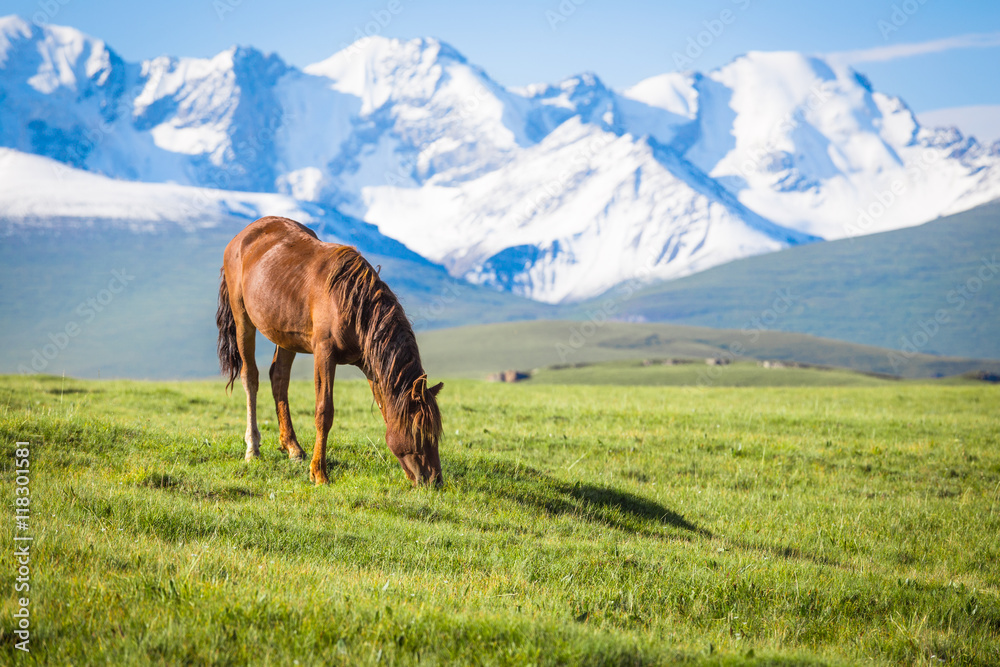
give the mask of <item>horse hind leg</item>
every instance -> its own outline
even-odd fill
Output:
[[[257,393],[259,385],[259,374],[255,359],[255,343],[256,329],[244,311],[238,314],[234,312],[237,329],[237,342],[242,361],[241,381],[246,394],[247,406],[247,426],[244,439],[247,446],[245,457],[247,461],[260,457],[259,450],[261,435],[257,424],[256,405]]]
[[[279,450],[286,452],[291,460],[305,460],[305,454],[297,441],[291,418],[288,397],[288,390],[291,366],[295,357],[295,353],[277,345],[269,373],[279,426]]]
[[[314,353],[314,362],[316,405],[315,421],[316,429],[316,440],[312,459],[310,463],[310,480],[318,485],[328,483],[326,456],[326,448],[328,436],[334,417],[334,407],[332,391],[335,374],[335,362],[332,357],[329,349],[318,346]]]

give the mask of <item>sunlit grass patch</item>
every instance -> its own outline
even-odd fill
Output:
[[[220,382],[167,383],[103,382],[17,377],[0,382],[3,497],[11,507],[14,442],[32,443],[32,654],[44,663],[320,663],[659,664],[670,661],[808,663],[994,664],[1000,660],[1000,410],[997,387],[892,384],[874,387],[727,388],[528,385],[447,382],[441,400],[446,432],[441,448],[446,485],[441,489],[412,489],[382,440],[385,428],[363,382],[338,382],[328,487],[311,486],[306,465],[277,451],[277,430],[266,386],[261,393],[262,459],[243,462],[243,394],[226,395]],[[312,386],[293,382],[290,399],[301,443],[312,440]],[[2,652],[14,659],[10,597],[3,602]],[[13,570],[5,566],[0,577],[12,591]],[[10,545],[13,527],[6,521],[2,534]]]

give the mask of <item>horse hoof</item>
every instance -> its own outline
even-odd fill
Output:
[[[293,461],[304,461],[306,458],[305,452],[300,450],[299,452],[289,452],[289,459]]]
[[[324,473],[320,472],[310,471],[310,481],[314,482],[317,486],[321,485],[328,484],[329,481],[327,477]]]

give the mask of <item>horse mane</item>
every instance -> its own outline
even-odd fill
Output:
[[[440,412],[435,399],[426,389],[426,375],[423,370],[415,335],[408,319],[396,296],[371,265],[354,247],[338,245],[334,250],[334,267],[329,276],[329,289],[334,296],[347,327],[354,332],[366,367],[381,395],[384,415],[390,428],[402,432],[410,431],[420,452],[426,442],[439,440],[442,429]]]

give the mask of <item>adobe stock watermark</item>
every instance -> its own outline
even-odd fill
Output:
[[[219,201],[209,190],[240,190],[239,186],[232,188],[233,180],[247,175],[248,171],[243,162],[253,162],[261,153],[266,151],[283,124],[293,120],[296,116],[274,113],[261,122],[259,126],[246,138],[229,148],[226,161],[205,175],[206,184],[199,184],[186,190],[179,203],[181,214],[189,220],[215,211]]]
[[[902,197],[911,187],[925,180],[926,170],[939,159],[939,152],[928,148],[924,150],[918,160],[906,168],[905,176],[893,179],[887,188],[875,194],[874,199],[866,207],[858,209],[856,221],[852,224],[847,224],[844,228],[848,235],[852,240],[857,236],[869,233],[875,225]]]
[[[537,187],[524,198],[517,215],[516,223],[520,225],[531,218],[557,200],[566,193],[577,174],[589,168],[591,159],[601,151],[617,140],[618,136],[608,132],[604,132],[587,140],[583,149],[577,152],[571,161],[571,166],[567,166],[550,180]]]
[[[98,121],[93,125],[85,127],[79,139],[65,145],[62,154],[52,166],[52,172],[58,180],[64,180],[75,169],[86,169],[86,162],[89,156],[111,135],[116,131],[115,122],[120,118],[131,119],[135,111],[134,99],[142,92],[142,86],[135,86],[126,93],[120,96],[111,109],[111,113],[103,113]]]
[[[702,22],[703,29],[688,37],[686,45],[683,51],[674,51],[672,56],[676,72],[692,69],[696,60],[724,34],[728,27],[736,22],[738,17],[737,11],[728,8],[720,11],[717,16]],[[732,4],[736,6],[741,12],[745,12],[751,5],[752,0],[731,0]]]
[[[125,269],[111,271],[112,276],[106,287],[93,296],[81,302],[74,311],[82,320],[82,324],[76,320],[69,321],[61,330],[48,333],[48,341],[39,348],[31,350],[30,366],[25,364],[18,364],[18,371],[23,374],[41,373],[70,345],[71,341],[83,331],[84,326],[92,322],[104,311],[135,277],[127,273]]]
[[[586,314],[588,318],[577,325],[572,325],[569,329],[569,335],[566,342],[557,342],[554,347],[562,363],[566,363],[571,355],[583,348],[587,341],[597,333],[598,329],[602,327],[617,313],[619,305],[615,300],[610,298],[603,301],[597,309],[589,309]]]
[[[571,326],[566,340],[555,342],[555,350],[563,364],[568,362],[570,357],[584,347],[591,338],[604,326],[617,317],[620,306],[629,300],[643,286],[649,283],[657,263],[658,253],[650,253],[642,264],[633,274],[631,278],[619,284],[615,289],[615,297],[603,300],[596,309],[592,308],[587,311],[585,320]]]
[[[69,5],[72,0],[39,0],[37,3],[39,10],[32,15],[32,23],[36,26],[40,28],[44,27],[57,16],[63,6]]]
[[[487,101],[491,96],[491,91],[481,84],[476,86],[475,90],[469,95],[465,97],[459,107],[458,114],[461,119],[469,119],[475,111],[479,109],[480,105]]]
[[[30,443],[17,441],[14,453],[14,517],[15,528],[13,548],[15,576],[14,592],[23,596],[15,599],[14,624],[13,633],[16,637],[15,648],[26,653],[30,652],[31,618],[31,601],[29,595],[31,588],[31,545],[34,537],[30,535],[29,526],[31,499],[30,478]]]
[[[901,28],[926,4],[928,0],[903,0],[902,2],[892,4],[891,8],[891,12],[887,19],[879,19],[876,24],[882,36],[884,41],[888,41],[890,35]]]
[[[415,172],[417,167],[416,160],[412,155],[404,155],[397,163],[395,172],[387,170],[383,173],[384,182],[388,185],[394,187],[403,184],[407,184],[416,180]]]
[[[236,10],[243,2],[243,0],[213,0],[212,6],[220,22],[225,20],[226,16]]]
[[[696,381],[699,386],[708,386],[713,384],[721,378],[725,368],[745,353],[749,346],[758,341],[762,332],[769,330],[784,315],[790,311],[797,298],[788,288],[776,290],[774,299],[770,307],[762,310],[760,314],[747,321],[740,331],[742,338],[732,341],[727,348],[718,355],[723,363],[704,367],[699,373]]]
[[[586,0],[561,0],[555,8],[546,10],[545,17],[550,27],[553,32],[557,30],[559,26],[569,20],[569,17],[573,15],[581,5],[585,4]]]
[[[296,118],[294,112],[283,109],[265,117],[259,116],[255,129],[241,140],[225,147],[225,161],[216,168],[204,172],[198,179],[208,181],[195,183],[196,187],[229,190],[233,180],[247,175],[248,171],[243,163],[252,163],[268,151],[283,124],[294,122]],[[75,168],[86,169],[87,159],[110,137],[116,132],[118,119],[131,119],[137,112],[135,101],[142,94],[143,86],[136,86],[120,97],[113,107],[113,113],[104,116],[94,124],[85,128],[79,140],[66,146],[62,157],[52,165],[52,172],[57,180],[64,180],[73,173]],[[193,216],[210,211],[213,200],[203,191],[194,188],[189,205],[182,203],[181,210],[184,215]],[[149,107],[141,107],[140,113]],[[239,183],[235,189],[240,189]]]
[[[960,312],[977,297],[987,283],[995,278],[1000,272],[997,255],[993,254],[990,258],[982,257],[979,267],[965,282],[957,285],[946,294],[946,300],[950,307],[938,309],[932,317],[919,322],[917,328],[908,335],[901,336],[898,350],[890,350],[886,356],[896,375],[904,367],[934,339],[944,326],[950,323],[952,316]]]
[[[465,291],[464,284],[456,281],[450,281],[443,286],[431,303],[417,309],[412,325],[414,331],[420,331],[428,329],[435,322],[439,321],[448,308],[458,300]]]

